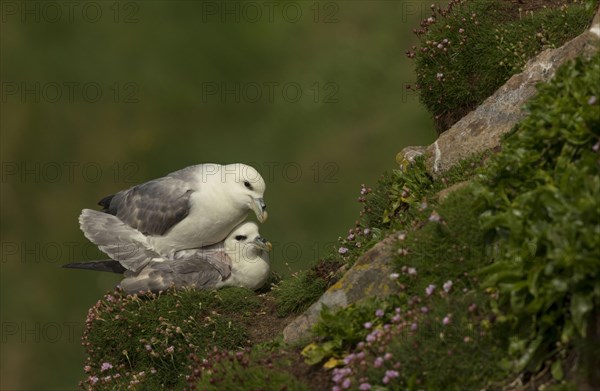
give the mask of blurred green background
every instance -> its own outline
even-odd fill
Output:
[[[254,164],[267,180],[266,198],[271,216],[260,232],[276,245],[272,255],[275,270],[283,274],[305,268],[326,252],[353,224],[361,207],[356,201],[361,183],[374,184],[381,173],[395,167],[394,155],[404,146],[429,144],[436,137],[429,116],[404,86],[414,80],[412,64],[403,54],[414,41],[411,31],[428,12],[427,2],[369,1],[218,2],[166,1],[91,1],[87,2],[3,1],[1,32],[1,156],[2,163],[1,216],[1,309],[2,337],[0,386],[1,390],[74,389],[83,377],[83,350],[79,342],[88,308],[119,280],[118,276],[60,269],[60,264],[103,257],[80,233],[77,218],[82,208],[93,208],[101,197],[192,164],[242,162]]]

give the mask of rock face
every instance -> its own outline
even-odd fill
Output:
[[[558,67],[568,61],[580,56],[590,57],[600,49],[600,8],[596,14],[590,29],[557,49],[549,49],[542,52],[528,62],[522,72],[513,76],[491,96],[484,101],[479,107],[465,116],[445,132],[441,134],[436,142],[426,148],[420,147],[406,147],[395,157],[401,168],[412,161],[417,156],[426,155],[428,170],[434,175],[446,171],[461,160],[466,158],[475,153],[480,153],[499,146],[502,136],[508,132],[521,120],[527,115],[522,106],[536,93],[536,84],[550,80],[554,75]]]
[[[288,343],[293,343],[301,340],[309,334],[311,328],[317,320],[320,312],[324,305],[330,308],[340,308],[356,302],[365,297],[384,297],[396,292],[399,287],[389,278],[389,274],[393,272],[392,260],[393,262],[392,250],[396,235],[393,235],[376,244],[373,248],[364,253],[336,284],[330,287],[328,291],[303,314],[294,319],[283,331],[284,341]]]
[[[417,156],[426,155],[428,170],[435,175],[447,170],[457,163],[473,154],[496,148],[500,145],[501,138],[527,115],[522,106],[536,93],[535,84],[551,79],[560,65],[579,56],[590,57],[600,49],[600,8],[589,30],[559,48],[546,50],[528,62],[523,72],[512,77],[498,90],[481,104],[477,109],[469,113],[439,137],[437,141],[428,147],[407,147],[397,155],[396,159],[402,169],[410,165]],[[341,279],[304,313],[292,321],[284,330],[284,341],[290,343],[298,342],[309,336],[312,327],[318,319],[319,314],[324,305],[333,309],[343,307],[356,302],[366,297],[384,297],[397,292],[397,287],[388,275],[393,272],[392,263],[394,257],[392,251],[395,234],[376,245],[360,257]]]

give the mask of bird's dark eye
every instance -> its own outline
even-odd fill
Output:
[[[235,239],[238,241],[242,241],[247,239],[247,236],[243,235],[239,235],[235,236]]]
[[[253,189],[252,186],[249,181],[244,181],[244,186],[249,189],[251,190]]]

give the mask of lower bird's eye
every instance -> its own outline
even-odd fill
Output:
[[[235,236],[235,239],[238,241],[242,241],[247,239],[247,236],[243,235],[239,235]]]
[[[244,181],[244,186],[249,189],[252,190],[252,187],[249,181]]]

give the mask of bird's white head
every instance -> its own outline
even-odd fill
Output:
[[[239,261],[243,260],[249,262],[255,262],[261,260],[268,262],[268,254],[272,249],[272,244],[260,236],[257,223],[251,222],[244,222],[237,226],[228,236],[224,242],[225,251],[229,254],[232,259]]]
[[[266,205],[263,198],[266,187],[265,181],[257,170],[253,167],[239,163],[222,166],[222,176],[230,188],[232,196],[241,200],[248,206],[248,208],[254,211],[259,222],[263,222],[267,220],[268,215],[266,209]]]

